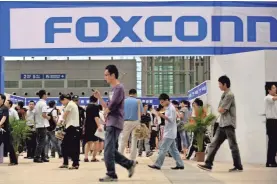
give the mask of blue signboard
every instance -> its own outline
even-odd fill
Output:
[[[25,101],[25,98],[23,97],[12,95],[10,95],[10,99],[9,100],[13,102],[15,104],[20,101],[25,102],[23,103],[27,103]]]
[[[43,74],[21,74],[21,79],[24,80],[28,80],[39,79],[43,79]]]
[[[65,79],[66,78],[66,74],[44,74],[44,79]]]
[[[207,94],[208,91],[207,86],[207,82],[204,82],[194,88],[188,91],[188,95],[190,100],[194,99],[203,95]]]

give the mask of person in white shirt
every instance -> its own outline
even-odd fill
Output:
[[[33,159],[35,154],[36,144],[36,140],[35,123],[35,113],[34,106],[35,108],[35,103],[34,101],[30,101],[29,104],[29,109],[27,110],[26,117],[26,121],[27,127],[28,125],[31,130],[30,135],[26,141],[27,151],[27,157],[24,158],[26,159]]]
[[[68,157],[72,157],[71,158],[73,162],[72,167],[69,167],[69,169],[78,169],[79,167],[80,144],[80,132],[79,125],[80,127],[79,118],[79,113],[78,106],[71,99],[71,95],[67,94],[68,95],[62,94],[60,98],[61,103],[65,106],[63,118],[66,129],[65,128],[65,133],[62,144],[63,165],[59,167],[62,168],[68,168]]]
[[[8,108],[9,110],[9,117],[12,121],[17,120],[19,120],[19,116],[17,111],[13,108],[13,102],[11,100],[7,100],[5,104]]]
[[[179,152],[177,148],[175,140],[177,136],[177,127],[176,120],[177,118],[176,111],[175,107],[171,104],[169,96],[166,94],[161,94],[159,97],[160,103],[162,106],[166,108],[165,115],[161,113],[157,113],[158,116],[165,119],[164,133],[163,136],[161,144],[159,148],[159,152],[158,157],[154,165],[149,165],[150,168],[160,170],[163,164],[167,152],[169,152],[176,162],[177,166],[170,169],[177,170],[182,170],[184,169],[184,165],[183,161],[180,156]]]
[[[35,155],[34,160],[34,162],[39,163],[48,162],[50,161],[46,159],[45,151],[44,150],[46,143],[47,126],[48,128],[49,126],[49,121],[47,121],[51,118],[47,115],[47,108],[48,108],[46,103],[47,95],[45,90],[40,90],[38,94],[40,99],[35,106],[35,123],[37,138],[37,143]]]
[[[276,158],[275,160],[277,149],[277,103],[276,86],[272,84],[267,84],[266,86],[266,90],[268,94],[265,98],[265,104],[266,124],[266,129],[268,137],[268,145],[267,158],[266,167],[277,167]]]

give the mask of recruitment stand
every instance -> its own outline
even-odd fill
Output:
[[[238,141],[241,145],[243,161],[251,163],[256,162],[265,163],[265,136],[264,127],[256,116],[263,109],[264,85],[266,79],[263,74],[272,68],[265,68],[265,63],[268,59],[265,50],[277,50],[277,12],[277,2],[228,2],[224,1],[197,2],[193,1],[181,2],[11,2],[0,2],[0,56],[92,56],[97,55],[108,56],[123,55],[154,56],[215,55],[211,65],[211,86],[208,95],[213,107],[217,107],[220,96],[217,79],[221,74],[227,74],[232,78],[233,90],[236,94],[238,110]],[[4,93],[4,64],[3,57],[1,57],[0,74],[0,82],[1,92]],[[222,156],[222,160],[226,160],[231,157]],[[264,151],[255,151],[260,148]],[[222,151],[227,152],[227,148]]]

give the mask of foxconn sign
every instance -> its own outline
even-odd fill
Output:
[[[242,4],[238,2],[234,3],[225,4],[221,1],[221,6],[213,6],[214,2],[206,3],[198,6],[193,2],[182,2],[173,6],[168,2],[163,4],[159,3],[145,4],[137,2],[133,4],[125,4],[123,3],[106,6],[93,5],[85,7],[81,4],[77,4],[67,7],[60,6],[56,7],[54,1],[52,6],[48,7],[39,6],[10,8],[9,21],[10,28],[9,33],[9,37],[10,41],[8,50],[15,55],[29,51],[35,55],[50,55],[54,53],[57,55],[95,55],[174,55],[197,54],[209,55],[228,54],[255,50],[272,49],[277,49],[277,8],[274,6],[265,6],[264,4],[251,2],[252,4],[245,2]]]

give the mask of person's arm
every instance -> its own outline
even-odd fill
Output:
[[[270,103],[277,101],[277,96],[266,96],[266,101],[268,101]]]
[[[9,110],[4,108],[3,111],[3,116],[0,121],[0,127],[2,127],[2,126],[5,122],[7,118],[9,115]]]
[[[223,114],[230,109],[231,104],[233,103],[234,97],[233,95],[229,94],[225,96],[219,108],[218,107],[218,112],[221,114]]]
[[[13,112],[15,120],[19,120],[19,116],[17,111],[15,110],[13,110]]]
[[[50,118],[47,114],[47,107],[46,102],[44,105],[43,103],[42,110],[42,117],[45,119],[50,120]]]
[[[68,115],[71,111],[73,107],[72,105],[68,104],[67,104],[64,110],[63,119],[66,123],[67,121],[66,122],[67,118]]]
[[[171,123],[172,123],[176,122],[174,121],[174,117],[171,109],[170,108],[166,117],[164,114],[160,113],[159,114],[160,117],[165,119],[166,120]]]
[[[112,111],[116,109],[117,107],[118,109],[119,102],[120,104],[123,99],[124,101],[124,92],[122,88],[115,88],[113,92],[114,92],[113,95],[113,96],[109,104],[108,105],[108,111]]]

